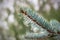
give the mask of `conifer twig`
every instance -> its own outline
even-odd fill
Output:
[[[48,31],[49,33],[53,33],[54,35],[55,32],[50,30],[46,28],[40,23],[38,22],[29,15],[27,14],[28,13],[23,10],[20,10],[20,12],[26,15],[28,16],[26,17],[28,17],[37,24]],[[59,34],[60,34],[60,32],[56,32]]]

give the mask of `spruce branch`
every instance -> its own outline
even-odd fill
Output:
[[[37,24],[41,26],[41,27],[45,29],[49,32],[52,33],[56,33],[60,34],[59,30],[55,29],[57,28],[52,26],[51,25],[46,19],[39,15],[34,11],[32,9],[26,8],[22,8],[21,7],[20,12],[26,15],[33,21]]]

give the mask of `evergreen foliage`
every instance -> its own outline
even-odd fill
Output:
[[[44,17],[38,14],[36,14],[38,13],[29,8],[21,8],[21,10],[25,11],[27,15],[31,16],[33,19],[34,19],[40,24],[47,30],[51,30],[49,31],[57,33],[59,30],[55,29],[58,27],[56,25],[55,27],[50,24],[45,18],[42,18]]]

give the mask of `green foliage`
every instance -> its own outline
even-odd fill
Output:
[[[28,33],[26,36],[26,38],[43,38],[49,35],[48,34],[47,32],[44,33]]]
[[[45,28],[45,30],[49,30],[56,33],[59,31],[60,32],[59,27],[60,27],[60,23],[57,22],[57,21],[52,21],[49,23],[50,22],[45,19],[44,17],[37,13],[37,12],[33,11],[31,8],[20,8],[20,10],[22,10],[25,11],[27,13],[27,15],[31,16],[33,19],[35,19],[38,23],[41,24],[41,26],[43,26]],[[18,28],[17,29],[20,27],[22,27],[21,29],[18,30],[17,34],[23,35],[22,34],[26,34],[27,29],[30,30],[30,26],[32,27],[33,26],[34,28],[37,27],[38,29],[40,29],[40,26],[39,25],[36,25],[37,23],[34,22],[31,22],[29,24],[30,25],[28,29],[24,24],[24,17],[22,13],[15,13],[15,18],[16,18],[16,20],[18,21]],[[42,34],[42,33],[40,34],[40,33],[39,34],[38,33],[36,34],[36,33],[33,33],[32,34],[30,33],[27,35],[27,37],[39,38],[39,37],[45,37],[45,36],[48,36],[48,32],[46,32]],[[55,23],[57,23],[55,24]],[[51,25],[51,24],[53,24]],[[57,27],[57,26],[59,26]],[[28,16],[27,16],[28,17]],[[28,20],[28,19],[27,19]],[[57,24],[57,25],[56,25]]]
[[[21,13],[17,13],[19,14],[16,14],[16,18],[18,22],[19,26],[17,27],[22,27],[22,29],[19,29],[19,34],[25,34],[26,30],[26,27],[23,22],[24,21],[23,16]]]
[[[56,30],[60,32],[60,23],[56,20],[51,20],[50,23]]]
[[[44,17],[38,14],[36,14],[38,13],[34,11],[30,8],[20,8],[28,13],[26,14],[30,16],[38,22],[38,23],[42,24],[42,26],[46,29],[56,33],[57,32],[59,31],[56,29],[56,25],[55,27],[51,26],[51,24],[44,18],[42,18]],[[54,11],[53,10],[53,12],[54,12]]]

